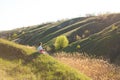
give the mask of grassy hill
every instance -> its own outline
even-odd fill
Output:
[[[48,49],[52,51],[54,50],[54,46],[53,46],[56,37],[61,35],[65,35],[68,37],[69,41],[70,42],[68,47],[64,49],[64,51],[71,52],[81,51],[90,54],[99,56],[103,56],[109,59],[110,59],[111,62],[115,62],[119,63],[120,57],[118,57],[120,52],[119,48],[120,46],[118,45],[120,41],[119,27],[120,19],[120,13],[116,13],[114,14],[107,14],[96,16],[82,17],[71,19],[54,22],[38,25],[31,26],[22,28],[16,29],[9,31],[5,31],[0,33],[0,37],[9,39],[10,40],[17,42],[21,44],[37,46],[35,45],[39,43],[39,42],[43,42],[44,46],[50,48]],[[80,49],[76,49],[76,46],[79,45],[82,47]],[[117,28],[118,29],[114,29],[114,24]],[[77,38],[78,37],[80,38]]]
[[[59,62],[50,56],[49,55],[45,55],[37,53],[35,49],[30,49],[32,48],[28,47],[11,42],[6,40],[0,39],[0,67],[1,65],[0,71],[1,79],[8,80],[91,80],[91,79],[81,73],[78,72],[74,69],[66,65]]]
[[[116,62],[114,63],[120,64],[119,59],[120,61],[120,49],[119,51],[120,45],[119,46],[120,40],[120,21],[117,22],[101,31],[100,32],[88,37],[81,41],[77,41],[73,43],[68,47],[64,50],[68,51],[71,50],[71,51],[75,51],[76,50],[77,52],[76,46],[79,45],[81,45],[81,49],[80,49],[77,51],[83,52],[84,52],[94,55],[100,56],[104,56],[106,58],[110,59],[111,62]]]
[[[5,37],[9,39],[9,40],[13,40],[18,42],[22,44],[26,44],[33,45],[38,44],[36,43],[41,42],[46,43],[60,35],[67,35],[69,39],[69,40],[71,43],[77,40],[75,39],[76,35],[78,35],[82,38],[83,38],[87,37],[95,33],[99,32],[109,26],[119,21],[120,21],[120,14],[110,14],[106,15],[108,14],[99,16],[83,17],[75,18],[73,19],[63,20],[55,22],[48,23],[39,25],[31,26],[17,29],[9,31],[1,32],[0,35],[1,37]],[[15,33],[16,35],[16,36],[14,35]]]

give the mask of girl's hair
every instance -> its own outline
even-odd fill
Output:
[[[39,45],[42,45],[42,42],[40,42]]]

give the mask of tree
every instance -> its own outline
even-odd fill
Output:
[[[55,44],[54,45],[56,50],[59,50],[64,48],[68,46],[69,42],[66,36],[62,35],[60,36],[58,36],[55,41]]]

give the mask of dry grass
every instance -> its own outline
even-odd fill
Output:
[[[9,80],[7,79],[11,80],[13,78],[9,77],[8,79],[8,75],[4,70],[0,69],[0,73],[1,77],[0,75],[0,80]]]
[[[36,48],[37,47],[33,46],[26,45],[27,48],[31,49],[36,50]]]
[[[58,53],[53,55],[55,58],[62,62],[71,66],[75,68],[81,72],[92,78],[94,80],[120,80],[120,67],[119,67],[114,66],[116,65],[110,64],[106,61],[102,59],[99,59],[91,58],[88,56],[77,53],[75,54],[69,54],[62,52],[63,53]]]

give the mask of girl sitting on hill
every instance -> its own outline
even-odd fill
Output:
[[[38,52],[43,54],[45,52],[43,48],[42,47],[42,41],[41,43],[40,41],[39,46],[37,49]]]

